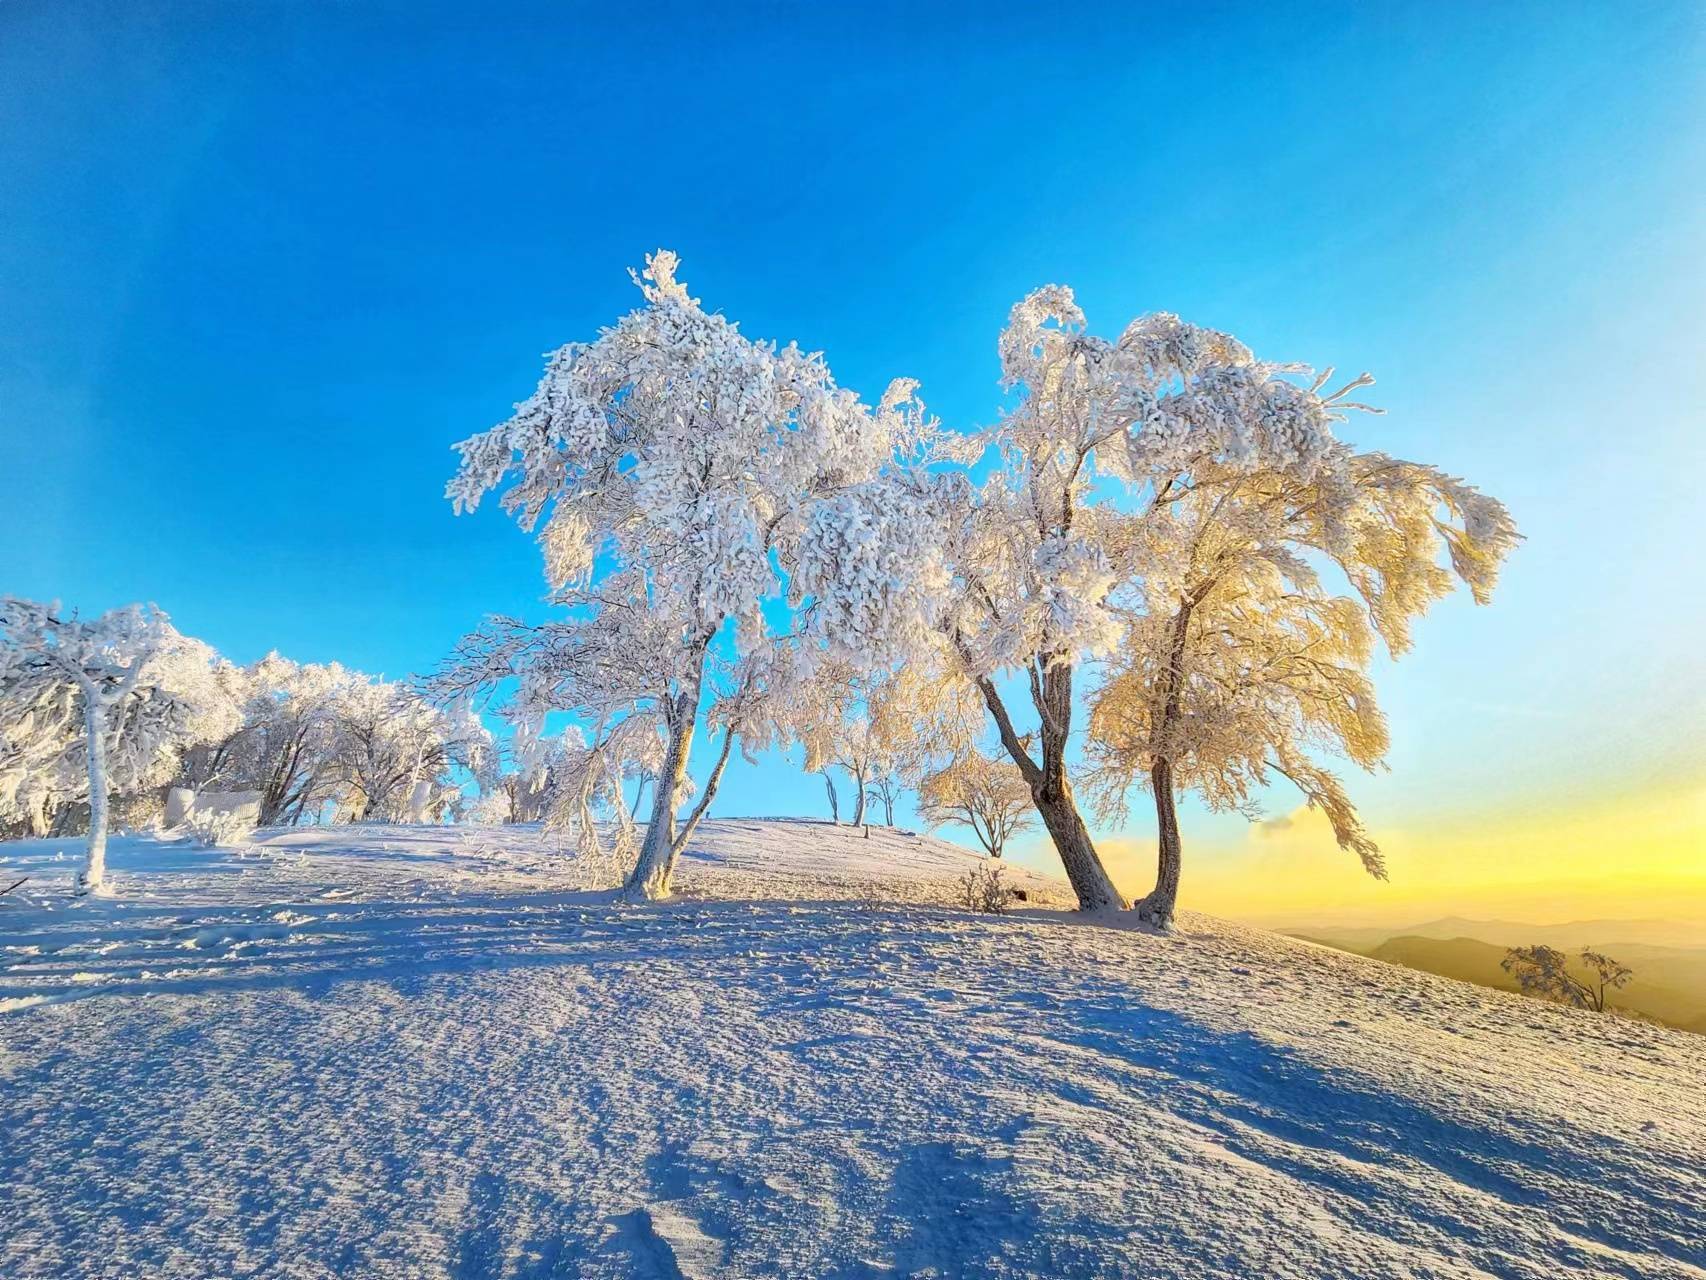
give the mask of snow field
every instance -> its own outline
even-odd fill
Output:
[[[43,1276],[1370,1276],[1706,1276],[1706,1041],[1679,1032],[1547,1006],[1197,916],[1171,937],[1038,909],[999,919],[951,909],[953,881],[974,858],[931,839],[800,822],[707,822],[671,903],[631,908],[585,889],[550,837],[526,830],[359,827],[280,832],[239,853],[116,838],[110,856],[118,897],[65,906],[49,841],[0,846],[0,870],[28,871],[37,902],[0,910],[0,1276]]]

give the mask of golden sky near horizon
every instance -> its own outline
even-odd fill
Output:
[[[1390,880],[1382,883],[1364,873],[1355,857],[1337,847],[1322,814],[1304,806],[1230,836],[1221,831],[1194,836],[1187,824],[1180,905],[1218,915],[1279,922],[1413,923],[1439,916],[1502,917],[1544,924],[1591,918],[1655,918],[1702,922],[1702,945],[1706,947],[1706,783],[1687,789],[1656,785],[1645,793],[1580,796],[1541,808],[1441,819],[1412,827],[1373,830],[1388,859]],[[1123,890],[1140,895],[1153,882],[1153,839],[1117,836],[1097,842]]]

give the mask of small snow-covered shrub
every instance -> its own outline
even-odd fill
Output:
[[[988,913],[1005,914],[1014,898],[1014,891],[1002,881],[1003,867],[980,865],[972,870],[962,883],[965,904],[969,910]]]
[[[251,816],[245,812],[214,809],[191,809],[183,825],[189,836],[204,848],[229,847],[247,843],[255,829]]]

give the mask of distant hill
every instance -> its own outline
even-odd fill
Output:
[[[1706,924],[1653,919],[1637,920],[1598,919],[1543,925],[1504,920],[1479,920],[1453,916],[1400,927],[1386,926],[1345,927],[1323,924],[1282,925],[1276,930],[1294,936],[1307,936],[1339,947],[1363,953],[1389,939],[1406,936],[1444,940],[1469,939],[1506,947],[1543,944],[1565,949],[1578,949],[1585,945],[1604,950],[1637,946],[1706,951]]]
[[[1591,944],[1595,949],[1637,945],[1678,949],[1706,949],[1706,929],[1698,924],[1653,919],[1639,920],[1595,919],[1551,925],[1534,925],[1502,920],[1481,921],[1448,917],[1400,931],[1404,934],[1440,939],[1467,938],[1505,946],[1545,944],[1570,950]]]
[[[1524,940],[1578,950],[1580,942],[1549,940],[1560,930],[1582,926],[1541,927],[1514,925],[1506,936],[1519,941],[1507,945],[1466,936],[1438,937],[1412,933],[1388,938],[1378,929],[1318,931],[1293,935],[1382,961],[1491,988],[1516,991],[1519,985],[1500,966],[1509,946]],[[1617,1007],[1684,1030],[1706,1034],[1706,950],[1635,944],[1595,944],[1635,971],[1635,976],[1610,1002]],[[1484,928],[1499,922],[1482,922]]]

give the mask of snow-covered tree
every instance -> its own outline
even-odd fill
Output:
[[[472,777],[484,789],[496,784],[497,759],[492,736],[465,705],[436,708],[409,685],[386,682],[336,664],[301,664],[272,653],[244,669],[226,667],[215,672],[241,710],[241,721],[229,734],[184,753],[174,782],[191,790],[251,791],[257,794],[260,825],[295,824],[312,818],[331,802],[342,819],[412,821],[424,813],[441,814],[456,804],[465,777]]]
[[[893,827],[895,820],[895,806],[906,787],[899,762],[889,758],[882,761],[878,769],[872,775],[867,788],[867,794],[871,802],[882,805],[883,810],[883,825]]]
[[[183,756],[174,784],[191,790],[254,791],[259,795],[259,825],[268,826],[299,823],[313,814],[338,791],[332,766],[340,745],[338,711],[343,692],[369,678],[334,663],[325,665],[296,663],[274,652],[247,667],[225,669],[222,674],[242,712],[242,723],[225,738],[196,747]]]
[[[1015,306],[999,345],[1005,385],[1019,394],[1018,404],[980,441],[996,449],[999,466],[980,486],[963,485],[959,502],[944,510],[947,577],[937,618],[947,648],[942,677],[971,680],[987,705],[1004,748],[1020,771],[1084,909],[1123,905],[1078,810],[1068,769],[1079,667],[1109,654],[1122,632],[1109,596],[1134,568],[1124,561],[1132,525],[1168,473],[1184,471],[1200,456],[1250,456],[1307,467],[1326,447],[1328,410],[1311,394],[1274,375],[1231,339],[1160,315],[1136,321],[1116,343],[1090,336],[1069,290],[1050,285]],[[1037,717],[1034,731],[1020,725],[1004,677],[1019,675]],[[903,489],[914,481],[908,471],[893,472]]]
[[[443,816],[459,793],[457,770],[489,784],[493,747],[491,734],[464,703],[447,709],[436,706],[407,685],[363,678],[338,686],[332,702],[333,744],[328,769],[340,797],[340,815],[350,821],[416,821]]]
[[[799,742],[803,750],[803,768],[823,777],[833,820],[839,821],[838,771],[852,785],[854,800],[852,823],[863,826],[872,801],[882,804],[887,825],[893,825],[895,803],[907,778],[916,781],[933,743],[944,738],[944,726],[930,721],[936,707],[919,703],[919,685],[896,671],[863,672],[846,659],[821,657],[807,672],[773,695],[782,740]]]
[[[1000,858],[1010,837],[1034,825],[1035,815],[1031,790],[1015,764],[1004,758],[995,758],[973,749],[923,777],[918,786],[920,815],[933,826],[956,824],[970,828],[986,852],[993,858]]]
[[[47,836],[54,813],[86,787],[87,775],[79,758],[83,734],[76,685],[51,675],[46,668],[29,668],[15,661],[21,654],[9,647],[0,656],[0,720],[0,824],[21,829],[29,836]]]
[[[787,705],[777,712],[788,734],[802,745],[804,769],[823,777],[833,822],[840,822],[840,807],[834,772],[840,769],[852,784],[854,796],[852,825],[863,826],[870,781],[887,767],[887,751],[866,711],[867,682],[845,661],[823,660],[814,667],[807,678],[793,682],[786,692]]]
[[[224,697],[243,717],[232,732],[218,739],[194,744],[180,753],[172,784],[196,790],[212,789],[228,785],[236,789],[235,775],[242,769],[237,753],[247,726],[246,706],[251,692],[250,670],[222,661],[215,668],[215,679],[221,684]]]
[[[1443,568],[1386,581],[1385,568],[1417,547],[1444,553],[1481,596],[1515,537],[1502,508],[1426,468],[1369,455],[1357,463],[1332,432],[1363,378],[1332,391],[1297,367],[1260,362],[1235,338],[1160,314],[1141,317],[1113,342],[1090,334],[1069,289],[1049,285],[1016,304],[998,344],[1005,384],[1018,395],[1015,407],[974,443],[994,448],[1000,465],[980,483],[899,460],[887,470],[887,500],[866,505],[887,515],[874,542],[898,549],[939,538],[934,556],[918,556],[909,591],[934,634],[909,633],[908,670],[932,669],[943,698],[953,683],[970,681],[984,701],[1003,746],[1025,781],[1084,909],[1123,904],[1094,847],[1074,794],[1070,764],[1082,671],[1094,671],[1129,638],[1151,646],[1159,637],[1132,631],[1131,611],[1175,612],[1144,579],[1158,562],[1151,523],[1168,521],[1172,506],[1225,477],[1261,476],[1285,488],[1314,484],[1350,505],[1316,513],[1320,542],[1331,557],[1349,541],[1368,562],[1353,580],[1383,634],[1398,636],[1420,597],[1435,598]],[[1325,476],[1384,466],[1399,496],[1377,484],[1328,483]],[[1028,728],[1017,711],[1027,698],[1036,718]]]
[[[1503,969],[1514,976],[1524,994],[1601,1012],[1605,1012],[1609,991],[1622,988],[1633,976],[1634,971],[1609,957],[1584,946],[1579,957],[1583,977],[1570,973],[1569,957],[1548,945],[1511,948],[1500,964]]]
[[[216,656],[209,646],[180,634],[158,608],[137,605],[115,610],[89,622],[63,612],[58,605],[0,597],[0,698],[7,706],[62,706],[66,693],[75,697],[83,724],[81,757],[90,812],[86,859],[77,879],[78,893],[100,890],[104,884],[109,802],[112,794],[161,784],[172,776],[182,752],[195,743],[214,740],[232,732],[240,715],[215,667]]]
[[[549,809],[552,785],[564,762],[564,754],[569,745],[562,735],[546,734],[544,715],[536,713],[522,716],[514,722],[506,745],[509,767],[501,776],[502,789],[508,796],[508,822],[526,823],[543,821]]]
[[[833,753],[833,761],[847,775],[854,788],[854,810],[851,821],[854,826],[865,826],[867,810],[874,781],[892,770],[892,755],[878,735],[869,715],[861,710],[851,714],[842,726]]]
[[[919,791],[926,777],[951,762],[974,753],[986,727],[986,709],[976,688],[966,679],[941,679],[933,662],[893,664],[871,683],[864,701],[873,739],[881,746],[869,793],[885,807],[885,824],[894,825],[894,807],[903,790]]]
[[[1175,793],[1194,789],[1212,809],[1244,809],[1275,776],[1288,780],[1325,813],[1341,846],[1359,856],[1368,872],[1384,879],[1384,864],[1338,777],[1315,758],[1324,749],[1370,771],[1380,765],[1389,741],[1369,670],[1377,636],[1395,657],[1409,648],[1412,621],[1462,580],[1480,603],[1489,600],[1499,564],[1517,535],[1502,505],[1436,469],[1375,453],[1358,455],[1336,440],[1308,472],[1203,463],[1170,487],[1133,533],[1134,590],[1112,597],[1125,622],[1124,637],[1091,698],[1087,754],[1106,817],[1123,816],[1128,789],[1140,785],[1151,791],[1158,819],[1158,874],[1155,888],[1137,910],[1162,928],[1171,924],[1179,885],[1181,847]]]
[[[492,739],[488,768],[477,800],[462,811],[467,820],[482,826],[542,822],[550,816],[565,779],[573,772],[586,745],[582,736],[574,728],[558,733],[547,733],[543,711],[512,706],[508,735]]]
[[[587,765],[560,803],[588,831],[595,793],[612,802],[638,751],[657,738],[665,744],[643,843],[627,881],[628,892],[652,898],[667,895],[676,858],[713,797],[736,739],[749,729],[765,736],[766,693],[788,680],[789,665],[831,644],[856,644],[858,631],[817,617],[825,611],[878,624],[892,584],[854,576],[824,578],[823,540],[861,537],[856,521],[838,518],[837,502],[874,482],[907,418],[895,397],[873,411],[834,383],[822,356],[748,339],[726,317],[704,310],[676,279],[677,258],[660,250],[636,279],[646,302],[588,343],[569,344],[552,355],[537,390],[506,423],[460,443],[462,466],[446,492],[460,512],[513,476],[501,502],[526,529],[537,528],[549,586],[570,617],[536,630],[501,621],[470,637],[438,681],[440,689],[480,687],[517,675],[537,707],[574,712],[588,729]],[[702,721],[722,738],[691,812],[682,816],[694,739]],[[787,601],[798,609],[792,630],[779,634],[765,611]]]

